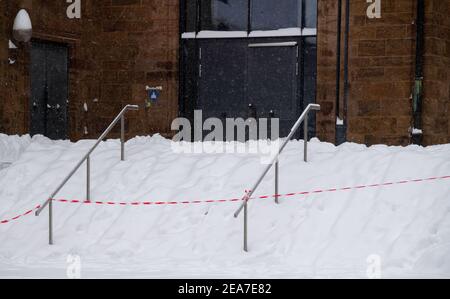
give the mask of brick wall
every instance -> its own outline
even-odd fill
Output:
[[[0,81],[2,90],[0,94],[0,99],[2,104],[0,110],[1,122],[0,127],[4,133],[13,134],[17,133],[21,134],[27,132],[24,126],[25,120],[24,109],[23,105],[25,98],[24,92],[25,88],[25,79],[22,75],[23,73],[24,65],[19,62],[22,58],[19,51],[9,50],[9,41],[13,23],[9,15],[10,7],[18,7],[18,4],[12,3],[8,1],[1,1],[0,24],[2,27],[0,34],[0,67],[1,77]],[[13,99],[12,96],[13,92],[17,92],[17,96]],[[11,58],[15,63],[9,64]]]
[[[1,72],[0,76],[5,80],[5,85],[0,99],[3,110],[0,115],[0,119],[3,127],[2,132],[9,134],[24,134],[29,132],[29,119],[30,79],[29,75],[30,55],[30,45],[16,43],[18,50],[8,50],[8,40],[12,38],[12,28],[15,16],[20,8],[26,8],[32,20],[34,38],[56,42],[65,43],[69,46],[70,55],[69,60],[70,69],[69,78],[69,129],[71,139],[82,138],[81,129],[84,116],[80,113],[83,97],[89,89],[87,85],[95,75],[95,70],[92,66],[92,42],[90,38],[94,35],[95,27],[90,25],[93,19],[94,8],[91,2],[87,2],[83,7],[83,18],[79,20],[69,20],[66,16],[67,5],[64,1],[26,0],[24,1],[8,1],[4,9],[5,21],[1,28],[0,44],[2,48],[6,49],[6,57],[1,59],[14,58],[15,64],[7,64]]]
[[[21,6],[29,11],[33,25],[33,37],[44,40],[66,43],[69,47],[70,54],[69,93],[69,135],[72,140],[83,138],[95,138],[102,132],[124,105],[131,103],[144,104],[146,97],[145,86],[150,85],[162,85],[164,89],[160,102],[150,109],[143,109],[137,113],[130,113],[127,122],[127,136],[134,136],[158,132],[166,135],[170,134],[170,124],[178,112],[178,13],[178,0],[124,0],[82,1],[82,19],[68,19],[66,15],[67,1],[23,0],[25,1],[0,1],[0,75],[3,91],[0,95],[0,131],[9,134],[23,134],[28,132],[29,124],[29,101],[30,93],[29,62],[30,45],[20,45],[17,51],[7,50],[8,41],[11,37],[12,25],[15,16]],[[9,66],[7,62],[9,56],[18,56],[15,64]],[[88,107],[87,113],[83,107],[85,102]],[[110,136],[118,137],[117,130]]]
[[[24,0],[0,1],[0,95],[0,131],[10,134],[27,133],[29,124],[29,46],[21,44],[17,51],[8,50],[13,19],[19,8],[24,6],[31,13],[35,38],[67,43],[70,48],[70,66],[69,123],[71,140],[97,137],[123,105],[130,103],[143,104],[146,97],[145,85],[162,85],[164,89],[160,102],[151,108],[131,113],[127,122],[128,136],[158,132],[169,135],[171,122],[178,112],[178,75],[179,9],[178,0],[118,0],[82,1],[83,12],[81,20],[69,20],[65,13],[67,6],[66,1]],[[366,15],[367,2],[360,0],[351,0],[350,64],[350,91],[348,117],[348,141],[367,143],[408,144],[412,117],[411,98],[414,75],[415,37],[415,0],[382,0],[382,18],[370,20]],[[426,144],[450,142],[449,104],[450,88],[450,27],[448,19],[450,0],[428,0],[426,4],[426,17],[424,101],[424,140]],[[337,1],[318,0],[318,59],[317,102],[323,105],[317,119],[318,138],[328,141],[335,142],[335,109],[336,21]],[[9,65],[8,57],[13,57],[17,62]],[[83,110],[84,102],[88,105],[88,113]]]
[[[450,97],[450,21],[449,17],[450,11],[450,1],[434,0],[427,0],[425,32],[426,30],[425,50],[424,89],[424,105],[423,109],[424,141],[427,144],[431,144],[446,143],[450,142],[450,123],[449,119],[450,115],[450,107],[449,103]]]
[[[415,38],[416,0],[398,0],[392,1],[382,0],[382,19],[370,19],[366,17],[367,1],[351,0],[350,35],[350,89],[348,117],[348,137],[349,141],[371,144],[379,143],[405,145],[410,142],[409,130],[412,125],[412,117],[411,96],[414,84],[415,56]],[[450,22],[448,16],[450,12],[450,0],[430,0],[425,2],[426,9],[425,28],[424,94],[423,105],[423,117],[424,145],[450,142],[450,107],[448,103],[450,98]],[[337,1],[319,0],[318,51],[318,94],[317,101],[325,108],[318,120],[319,137],[325,140],[334,141],[335,118],[335,103],[336,23]]]
[[[382,19],[369,19],[366,14],[368,4],[364,1],[351,0],[349,60],[350,91],[348,105],[348,141],[370,144],[380,143],[393,144],[407,144],[409,140],[409,129],[411,125],[411,102],[410,98],[414,75],[414,44],[415,36],[413,23],[415,19],[415,1],[409,0],[382,1]],[[329,141],[334,141],[334,135],[328,132],[334,132],[335,120],[334,116],[336,79],[335,73],[336,63],[336,25],[337,1],[319,0],[318,51],[318,102],[326,108],[318,124],[322,137]],[[343,5],[343,27],[345,15],[345,5]],[[341,110],[343,106],[341,94]]]
[[[349,116],[349,140],[370,144],[379,143],[408,145],[410,138],[411,116],[412,110],[410,97],[413,84],[414,72],[415,44],[414,22],[416,17],[415,1],[407,0],[398,0],[394,1],[382,1],[382,19],[368,19],[366,15],[367,2],[363,1],[352,1],[351,36],[350,57],[350,67],[351,85],[348,118]]]
[[[6,71],[6,64],[8,57],[8,52],[7,48],[5,32],[4,30],[0,30],[0,90],[4,90],[6,86],[5,83],[5,77],[4,75]],[[6,18],[6,1],[0,1],[0,29],[5,28]],[[0,132],[5,132],[6,129],[2,120],[4,107],[3,103],[4,99],[4,95],[0,94]]]
[[[337,1],[318,0],[318,22],[317,45],[317,87],[316,100],[321,106],[321,111],[317,115],[317,136],[322,140],[331,142],[335,142],[336,106],[336,98],[335,94],[336,84],[336,44],[337,40],[336,36],[337,30]]]
[[[170,134],[170,125],[172,121],[178,115],[178,59],[179,37],[179,6],[177,0],[114,0],[110,1],[102,1],[99,8],[102,12],[100,22],[102,31],[99,43],[102,48],[98,60],[101,70],[101,80],[99,86],[99,100],[93,118],[105,109],[115,113],[120,107],[128,103],[143,104],[146,98],[145,86],[163,86],[163,91],[159,103],[149,109],[142,109],[137,113],[130,114],[128,125],[130,135],[143,134],[158,132],[164,135]],[[97,127],[91,129],[97,134],[105,126],[99,122]],[[109,122],[113,113],[108,113],[103,123]]]

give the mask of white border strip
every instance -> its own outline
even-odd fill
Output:
[[[302,34],[302,29],[300,28],[288,28],[284,29],[275,30],[261,31],[254,31],[250,32],[249,37],[275,37],[296,36],[301,36]]]
[[[317,29],[315,28],[304,28],[302,31],[302,36],[317,36]]]
[[[245,31],[201,31],[197,34],[194,32],[188,32],[182,33],[181,38],[184,39],[194,39],[223,38],[244,38],[267,37],[279,37],[302,36],[317,36],[317,28],[287,28],[285,29],[262,31],[253,31],[249,34]]]
[[[201,38],[199,39],[206,38],[244,38],[248,37],[248,35],[246,31],[201,31],[197,34],[196,38]]]
[[[184,39],[195,39],[196,37],[196,33],[194,32],[184,32],[186,33],[182,33],[181,38]]]
[[[294,47],[298,45],[298,43],[296,42],[282,42],[278,43],[257,43],[249,44],[250,49],[251,48],[266,47]]]

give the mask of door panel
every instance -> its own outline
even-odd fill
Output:
[[[45,99],[47,98],[46,75],[46,52],[44,44],[32,42],[30,76],[31,74],[31,95],[30,112],[31,116],[30,133],[32,136],[37,134],[46,135],[46,112],[47,108]]]
[[[316,87],[317,69],[316,65],[317,63],[317,56],[316,37],[308,37],[304,39],[302,60],[303,62],[302,72],[303,84],[303,109],[307,107],[308,104],[316,103]],[[309,117],[309,136],[316,136],[316,113],[311,113]]]
[[[67,113],[68,91],[68,66],[67,64],[68,52],[66,47],[62,47],[58,45],[49,44],[47,49],[47,87],[48,91],[47,104],[47,137],[54,139],[65,139],[67,136]]]
[[[30,69],[31,79],[31,117],[30,132],[32,135],[41,134],[53,139],[63,139],[67,138],[67,113],[68,91],[68,47],[62,44],[50,43],[37,41],[33,41],[31,52],[31,65]]]
[[[293,124],[298,116],[298,100],[297,91],[298,87],[297,72],[297,59],[298,47],[296,42],[291,43],[270,43],[250,44],[248,55],[248,102],[253,106],[258,118],[270,118],[273,112],[274,117],[280,118],[280,136],[287,136]]]
[[[315,40],[305,44],[302,38],[254,38],[250,39],[215,39],[197,40],[199,44],[198,85],[194,87],[198,92],[196,108],[203,110],[203,119],[211,117],[223,118],[245,118],[253,117],[257,119],[275,117],[280,119],[280,136],[285,138],[307,104],[315,102],[315,87],[316,67]],[[310,136],[314,136],[315,124],[313,115],[310,124]],[[299,130],[294,138],[303,138],[303,130]],[[302,48],[304,44],[308,46],[306,50]]]
[[[201,43],[201,56],[200,60],[201,68],[199,72],[199,95],[198,108],[203,110],[203,114],[204,118],[211,117],[228,118],[247,117],[246,84],[246,41],[234,41],[233,43],[223,40],[216,40]]]

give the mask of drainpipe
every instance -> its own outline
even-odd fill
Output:
[[[349,89],[350,85],[349,84],[349,45],[350,23],[350,0],[346,0],[346,8],[345,12],[346,16],[345,23],[345,30],[344,41],[345,45],[344,56],[344,111],[344,140],[347,141],[348,125],[348,111]]]
[[[422,117],[423,87],[423,83],[424,47],[424,23],[425,17],[424,0],[417,0],[416,39],[416,47],[415,70],[415,78],[413,94],[413,101],[412,105],[413,111],[413,127],[411,131],[411,143],[421,145],[423,141],[423,126]]]
[[[337,37],[336,60],[336,144],[339,145],[345,142],[345,128],[342,122],[342,118],[340,112],[341,88],[340,89],[341,77],[341,42],[342,20],[342,0],[338,0],[338,4],[337,5],[338,9],[337,14]]]

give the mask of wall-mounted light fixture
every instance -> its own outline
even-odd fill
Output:
[[[18,13],[14,21],[13,30],[13,36],[15,40],[21,42],[25,42],[25,43],[30,41],[32,36],[32,26],[31,19],[28,13],[25,9],[21,9]]]

